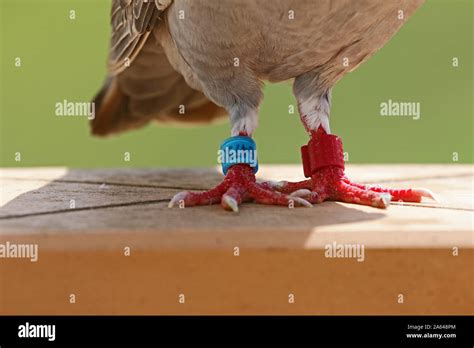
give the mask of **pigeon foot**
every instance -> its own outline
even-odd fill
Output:
[[[312,204],[301,196],[307,196],[312,193],[308,190],[295,190],[290,194],[284,194],[267,186],[256,182],[255,174],[250,166],[246,164],[236,164],[229,168],[227,173],[223,181],[213,189],[203,192],[194,192],[186,191],[176,194],[169,203],[169,208],[177,206],[181,208],[193,206],[215,204],[220,203],[224,209],[235,212],[239,212],[239,206],[244,202],[249,202],[253,201],[262,204],[286,206],[292,208],[298,206],[312,207]]]
[[[316,131],[311,132],[311,139],[308,144],[302,147],[303,168],[305,176],[311,179],[298,182],[265,182],[260,185],[265,188],[287,194],[304,191],[310,193],[300,196],[311,203],[319,203],[328,200],[372,206],[378,208],[387,208],[391,201],[414,202],[421,202],[422,196],[436,200],[435,195],[428,189],[392,189],[374,185],[365,185],[354,183],[345,176],[342,143],[338,137],[328,133],[320,126]]]
[[[429,190],[420,188],[418,189],[393,189],[387,188],[377,185],[365,185],[354,183],[344,175],[344,170],[338,167],[324,167],[314,173],[310,179],[299,182],[289,182],[285,181],[275,182],[267,182],[260,184],[265,188],[275,190],[284,194],[290,194],[304,190],[310,193],[300,196],[311,203],[316,204],[325,201],[337,201],[371,206],[384,209],[388,207],[391,201],[412,202],[421,202],[423,196],[429,198],[436,200],[434,194]]]

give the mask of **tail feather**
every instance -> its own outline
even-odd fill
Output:
[[[128,128],[127,113],[129,101],[129,97],[123,94],[116,82],[114,78],[108,78],[103,87],[95,97],[93,101],[95,113],[94,117],[91,121],[91,131],[93,135],[101,136],[116,132]]]
[[[141,127],[153,120],[168,123],[191,124],[208,123],[227,114],[226,110],[213,103],[202,93],[190,87],[185,80],[170,64],[161,46],[151,34],[146,43],[130,67],[118,74],[107,79],[103,87],[94,99],[95,116],[91,121],[91,132],[95,135],[102,136]]]
[[[104,86],[93,100],[94,105],[95,115],[90,124],[91,128],[91,133],[96,136],[104,136],[132,129],[136,129],[144,126],[152,120],[162,123],[185,126],[190,125],[208,124],[220,119],[227,115],[226,110],[209,101],[203,94],[190,88],[182,94],[183,97],[181,101],[166,105],[163,101],[167,99],[166,97],[138,100],[126,95],[120,87],[116,78],[108,78]]]

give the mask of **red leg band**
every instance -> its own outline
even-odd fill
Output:
[[[305,177],[311,177],[315,172],[321,168],[328,166],[340,167],[340,168],[344,169],[344,160],[342,142],[338,136],[328,134],[320,127],[317,131],[312,133],[311,139],[308,144],[301,147],[302,160]]]

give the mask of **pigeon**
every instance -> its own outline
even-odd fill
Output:
[[[433,193],[426,189],[392,189],[376,185],[364,185],[353,182],[345,174],[342,140],[330,131],[331,88],[347,73],[353,71],[387,43],[425,0],[117,0],[113,0],[111,14],[112,31],[106,82],[94,99],[96,113],[91,122],[91,133],[102,136],[140,127],[153,120],[164,123],[189,124],[210,123],[226,116],[230,122],[230,136],[220,147],[220,159],[225,177],[216,187],[204,192],[181,191],[170,200],[169,207],[219,204],[227,210],[237,212],[244,201],[272,205],[309,207],[328,200],[387,208],[391,201],[421,202],[422,197],[434,199]],[[258,170],[257,151],[252,136],[258,125],[258,109],[263,96],[262,81],[275,82],[292,81],[301,121],[309,137],[309,142],[301,148],[304,175],[307,179],[299,182],[275,181],[257,182],[255,174]]]

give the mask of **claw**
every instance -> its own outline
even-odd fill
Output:
[[[177,202],[184,201],[184,200],[189,193],[188,191],[183,191],[174,195],[172,199],[170,201],[168,205],[168,208],[173,208],[176,204]]]
[[[313,206],[311,203],[304,199],[300,197],[296,196],[294,196],[290,195],[289,198],[300,205],[303,206],[310,208],[314,207]]]
[[[227,209],[237,213],[239,210],[238,202],[233,198],[226,194],[222,196],[222,200],[221,203],[223,207]]]
[[[387,193],[383,193],[379,195],[380,199],[380,200],[377,205],[374,206],[382,208],[387,208],[390,204],[392,198],[391,194]]]
[[[307,189],[300,189],[291,193],[290,196],[295,197],[306,197],[311,196],[311,191]]]
[[[306,180],[298,182],[278,181],[269,181],[259,184],[264,188],[283,193],[290,194],[296,191],[303,189],[312,190],[312,184],[311,180]]]
[[[438,198],[431,190],[423,188],[414,188],[416,189],[412,189],[412,191],[419,194],[420,196],[432,199],[433,200],[438,203],[439,203],[439,199]]]
[[[263,183],[265,184],[267,188],[272,189],[278,191],[282,190],[287,184],[289,182],[285,181],[267,181]]]

